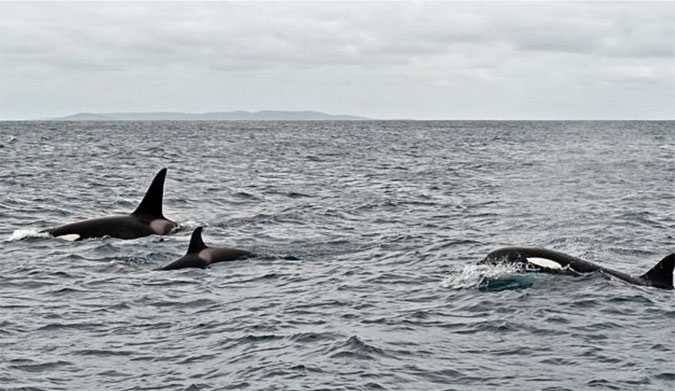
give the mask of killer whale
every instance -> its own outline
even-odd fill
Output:
[[[105,217],[86,220],[68,224],[44,231],[52,236],[72,241],[107,236],[123,239],[130,239],[148,236],[153,234],[164,235],[168,234],[177,224],[163,216],[162,202],[164,185],[167,169],[163,167],[155,176],[142,200],[136,209],[129,215]]]
[[[512,247],[507,247],[490,252],[480,263],[496,264],[501,263],[510,263],[523,265],[528,270],[554,272],[584,273],[599,272],[606,274],[636,285],[649,286],[664,289],[673,289],[673,271],[675,264],[675,253],[667,256],[660,261],[652,268],[641,276],[632,276],[622,272],[614,270],[559,252],[542,248]]]
[[[158,270],[173,270],[185,268],[206,268],[212,264],[219,262],[228,261],[241,260],[254,257],[254,254],[244,250],[229,248],[215,248],[206,246],[203,241],[201,235],[203,228],[198,226],[192,233],[187,252],[184,256]]]

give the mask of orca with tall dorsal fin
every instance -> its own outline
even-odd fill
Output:
[[[546,249],[540,248],[509,247],[496,250],[490,253],[480,262],[492,264],[510,263],[523,265],[527,270],[557,272],[563,272],[567,271],[581,273],[600,272],[636,285],[649,286],[664,289],[673,289],[673,270],[675,266],[675,253],[665,257],[651,269],[642,275],[638,276],[633,276],[614,270],[562,253]]]
[[[206,268],[215,263],[219,262],[241,260],[256,256],[248,251],[231,248],[214,248],[206,246],[203,241],[201,235],[203,228],[198,226],[192,234],[187,253],[182,257],[175,261],[159,269],[160,270],[172,270],[186,268]]]
[[[163,167],[155,176],[143,199],[134,212],[128,215],[107,217],[86,220],[60,226],[46,231],[53,236],[71,241],[108,236],[123,239],[130,239],[148,236],[153,234],[166,235],[178,224],[163,217],[163,209],[162,205],[164,185],[167,169]]]

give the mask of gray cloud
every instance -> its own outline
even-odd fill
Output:
[[[675,6],[669,3],[414,3],[0,3],[0,118],[31,118],[65,114],[78,111],[159,110],[312,109],[382,117],[459,118],[622,117],[654,116],[672,119],[675,105]],[[649,113],[639,111],[649,101]],[[602,96],[613,95],[605,104]]]

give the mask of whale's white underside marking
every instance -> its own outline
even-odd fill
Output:
[[[545,268],[554,269],[562,269],[562,265],[554,261],[545,258],[533,257],[529,257],[527,258],[526,258],[528,262],[534,265]]]
[[[56,237],[67,241],[75,241],[81,238],[79,234],[65,234],[67,235],[63,235]]]

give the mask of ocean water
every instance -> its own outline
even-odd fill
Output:
[[[509,245],[545,246],[633,274],[641,274],[675,249],[675,122],[375,122],[137,122],[96,123],[0,122],[0,389],[5,390],[523,390],[673,390],[675,386],[675,297],[673,291],[635,286],[602,275],[558,276],[476,265],[490,250]],[[181,225],[173,235],[124,240],[105,238],[71,242],[46,237],[40,230],[81,219],[128,213],[138,204],[156,171],[167,166],[164,214]],[[261,255],[255,259],[217,264],[207,270],[154,271],[185,253],[192,229],[204,225],[204,240],[208,245],[238,247]]]

